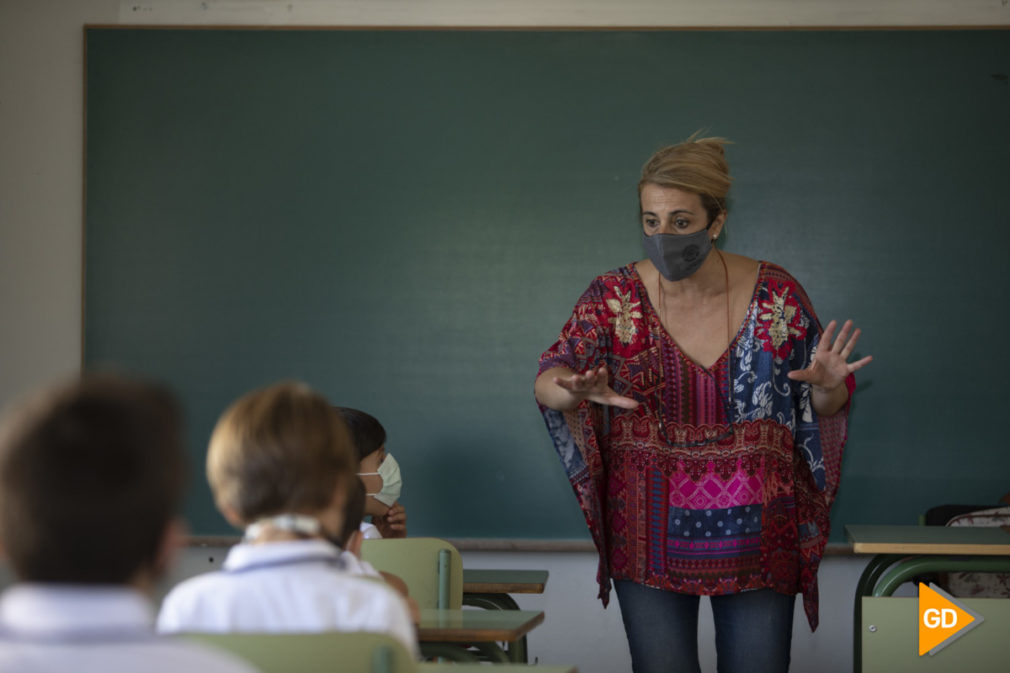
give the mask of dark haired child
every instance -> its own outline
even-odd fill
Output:
[[[113,671],[241,673],[253,670],[245,663],[195,644],[156,636],[150,596],[154,585],[164,574],[184,533],[177,513],[186,471],[180,415],[175,399],[162,387],[109,376],[89,376],[50,391],[6,417],[0,437],[0,543],[18,581],[0,596],[0,671],[66,671],[104,673]]]
[[[361,529],[365,539],[406,537],[406,510],[398,501],[401,493],[402,481],[398,463],[386,450],[386,430],[375,417],[365,412],[347,407],[336,407],[349,429],[359,462],[358,474],[366,487],[365,515],[371,516],[371,523],[363,522]]]

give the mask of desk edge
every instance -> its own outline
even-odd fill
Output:
[[[596,548],[591,540],[505,539],[463,538],[445,538],[460,551],[501,552],[568,553],[596,553]],[[187,541],[188,546],[193,548],[208,547],[230,547],[240,542],[240,536],[207,536],[195,535],[189,537]],[[828,543],[823,556],[840,556],[854,554],[852,544],[842,543]]]

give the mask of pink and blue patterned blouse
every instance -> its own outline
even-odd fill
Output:
[[[745,319],[730,346],[710,368],[703,368],[684,355],[662,326],[633,264],[597,277],[577,303],[557,342],[541,356],[539,371],[561,366],[580,372],[606,364],[614,391],[640,401],[639,408],[628,410],[585,402],[567,414],[541,407],[548,428],[600,554],[600,598],[607,604],[611,579],[624,579],[657,588],[689,594],[718,595],[768,587],[784,594],[801,593],[812,630],[817,624],[817,569],[829,534],[829,508],[837,492],[849,405],[832,417],[818,417],[811,404],[810,386],[789,380],[786,373],[809,366],[822,330],[802,286],[781,267],[761,261],[758,279]],[[851,394],[855,381],[850,375],[846,383]]]

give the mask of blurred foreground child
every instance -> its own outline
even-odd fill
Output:
[[[184,480],[185,464],[179,413],[173,398],[162,388],[111,377],[83,379],[47,393],[7,417],[0,435],[0,543],[18,581],[0,597],[0,671],[106,673],[114,671],[240,673],[252,670],[245,663],[198,645],[155,636],[153,611],[148,597],[156,581],[163,575],[182,536],[182,524],[175,518]]]

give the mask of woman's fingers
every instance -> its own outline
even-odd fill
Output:
[[[608,377],[606,367],[602,366],[598,369],[591,369],[582,374],[576,373],[569,377],[554,377],[554,383],[571,392],[589,392],[600,386],[606,387]]]
[[[637,408],[639,406],[639,402],[631,398],[617,395],[615,394],[607,400],[605,403],[610,405],[629,410]]]
[[[853,331],[852,335],[845,344],[843,349],[841,350],[841,354],[846,361],[849,358],[856,345],[861,334],[861,330],[857,328]]]
[[[787,373],[787,377],[792,380],[804,382],[809,382],[811,378],[811,369],[803,369],[801,370],[792,370]]]
[[[850,331],[852,327],[852,320],[847,320],[843,325],[832,345],[832,350],[835,352],[840,352],[848,341]]]
[[[568,377],[555,377],[553,380],[556,385],[574,394],[601,404],[614,406],[626,409],[636,409],[640,403],[631,398],[619,395],[609,386],[609,372],[604,364],[598,368],[588,370],[581,374],[576,373]]]
[[[832,344],[832,340],[837,324],[835,320],[831,320],[826,327],[821,337],[820,344],[827,344],[828,349],[830,350]]]
[[[855,362],[848,365],[848,369],[850,373],[856,371],[860,369],[873,360],[873,356],[867,356]]]

